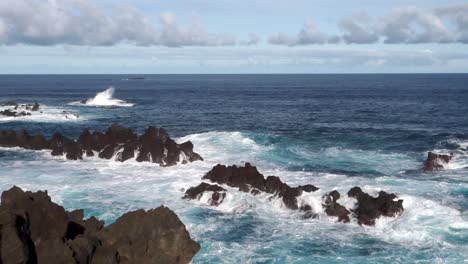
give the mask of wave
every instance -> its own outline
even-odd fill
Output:
[[[0,122],[11,122],[15,121],[26,122],[35,122],[50,123],[73,122],[80,122],[88,119],[87,117],[80,115],[65,108],[45,105],[41,105],[40,110],[28,112],[30,115],[12,117],[10,116],[4,116],[0,115]],[[0,107],[0,111],[8,108]]]
[[[436,153],[448,154],[452,153],[453,157],[448,164],[444,165],[446,170],[461,170],[468,169],[468,140],[464,139],[454,138],[449,138],[449,139],[442,141],[438,143],[438,147],[432,151]]]
[[[109,88],[101,92],[97,93],[95,97],[79,101],[76,101],[68,104],[72,105],[83,106],[106,107],[132,107],[136,104],[130,103],[123,100],[113,98],[113,95],[115,91],[114,87],[109,87]]]
[[[204,253],[195,257],[217,262],[218,251],[223,250],[223,260],[258,260],[266,249],[273,251],[271,256],[291,255],[292,247],[298,255],[307,252],[304,256],[304,262],[313,262],[315,244],[334,249],[339,244],[338,252],[362,252],[373,245],[373,249],[383,250],[381,256],[387,249],[391,255],[394,248],[399,252],[410,247],[412,255],[423,249],[429,260],[445,252],[452,258],[459,258],[467,239],[468,221],[452,202],[461,198],[449,194],[455,191],[468,188],[466,183],[449,183],[439,184],[433,181],[421,181],[416,178],[385,176],[371,178],[309,171],[292,171],[275,161],[278,149],[285,145],[259,143],[258,137],[269,137],[264,135],[236,132],[207,132],[178,138],[179,143],[190,139],[194,144],[194,150],[204,157],[205,161],[167,168],[148,163],[108,161],[94,157],[79,161],[68,161],[60,157],[51,157],[49,153],[41,152],[36,159],[28,155],[27,160],[5,160],[0,156],[0,188],[5,189],[13,183],[29,190],[48,189],[53,200],[63,204],[67,209],[84,208],[87,216],[94,215],[111,222],[123,212],[140,208],[148,209],[160,204],[164,204],[174,210],[181,218],[194,238],[203,245]],[[319,216],[316,220],[300,220],[300,214],[285,208],[280,199],[271,200],[267,194],[255,196],[224,186],[229,192],[221,206],[213,207],[206,205],[207,196],[197,203],[181,199],[187,188],[198,185],[201,177],[217,163],[236,164],[251,160],[264,175],[276,175],[292,186],[310,183],[320,188],[317,192],[303,194],[299,199],[310,204]],[[403,199],[405,211],[399,218],[379,218],[375,227],[361,227],[357,223],[345,224],[336,223],[336,219],[326,215],[321,206],[321,198],[326,192],[336,189],[342,194],[339,202],[349,208],[353,207],[354,199],[347,197],[345,193],[353,186],[362,186],[364,191],[374,195],[381,190],[396,193]],[[329,155],[337,157],[342,148],[324,150]],[[364,263],[367,257],[364,253],[355,263]],[[411,258],[402,253],[402,261],[410,263]],[[310,150],[305,147],[304,156],[310,155]],[[353,154],[346,150],[346,156]],[[397,162],[389,162],[393,167]],[[380,155],[377,151],[371,155]],[[359,157],[363,152],[356,152]],[[316,257],[324,257],[318,253]],[[248,248],[248,252],[241,249]]]

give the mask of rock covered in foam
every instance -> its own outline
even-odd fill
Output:
[[[248,163],[242,167],[234,166],[217,165],[204,175],[203,179],[222,185],[222,184],[239,189],[239,191],[245,192],[255,195],[262,193],[274,194],[272,197],[279,197],[287,208],[302,211],[301,219],[317,218],[312,206],[303,201],[298,201],[298,197],[305,192],[314,192],[320,189],[310,184],[292,187],[281,181],[279,177],[273,176],[264,177],[256,168]],[[388,217],[392,217],[400,215],[403,211],[403,200],[398,200],[396,194],[390,194],[382,191],[375,198],[368,194],[363,192],[359,187],[354,187],[348,192],[348,196],[357,199],[357,204],[351,209],[346,207],[337,202],[341,196],[339,192],[335,190],[325,194],[322,198],[322,206],[325,212],[328,216],[337,217],[339,222],[349,223],[353,215],[360,225],[375,225],[375,220],[381,216]],[[218,206],[224,199],[226,190],[218,185],[212,185],[207,183],[203,183],[195,187],[190,188],[185,193],[184,199],[200,199],[204,193],[213,192],[208,204]],[[223,193],[222,200],[219,194],[214,196],[215,193]]]
[[[325,210],[324,210],[327,215],[332,216],[338,217],[338,221],[347,223],[350,222],[350,211],[336,201],[340,198],[340,195],[338,191],[335,190],[323,196],[322,201],[322,205]]]
[[[441,154],[437,154],[432,152],[428,152],[428,155],[423,168],[424,171],[431,171],[444,169],[444,166],[450,162],[450,161],[453,157],[453,155]]]
[[[225,189],[218,185],[212,185],[204,182],[199,185],[198,186],[189,188],[185,193],[184,197],[182,198],[186,199],[195,200],[195,199],[200,200],[204,193],[207,192],[211,192],[210,197],[208,201],[209,204],[213,206],[217,206],[223,202],[225,197],[226,197],[226,189]]]
[[[54,134],[50,140],[46,140],[43,135],[30,136],[26,131],[0,130],[0,146],[5,147],[19,147],[36,150],[48,149],[52,150],[51,155],[56,156],[65,155],[66,159],[75,160],[82,159],[84,154],[87,156],[94,156],[94,151],[98,153],[98,157],[104,159],[113,159],[123,162],[133,158],[140,162],[151,162],[166,166],[171,166],[180,163],[186,163],[204,159],[201,156],[193,151],[193,144],[189,141],[179,144],[169,137],[165,129],[150,127],[140,137],[130,129],[116,124],[114,124],[103,133],[96,131],[92,133],[87,129],[82,132],[76,141],[68,138],[59,133]]]
[[[0,116],[15,117],[29,116],[32,115],[32,112],[39,111],[40,107],[40,105],[36,102],[33,104],[19,104],[13,101],[8,101],[10,102],[1,103],[0,106],[4,109],[0,111]]]
[[[297,197],[301,195],[304,192],[312,192],[319,189],[312,185],[307,185],[295,187],[291,187],[279,179],[279,177],[273,176],[269,176],[266,178],[261,174],[260,174],[255,166],[250,165],[250,163],[246,163],[244,167],[239,167],[235,165],[231,166],[227,166],[218,164],[212,170],[205,174],[203,178],[219,184],[225,184],[231,187],[237,188],[241,191],[255,195],[261,192],[265,192],[281,198],[285,206],[290,209],[296,210],[300,209],[298,204]]]
[[[365,193],[358,187],[354,187],[348,191],[348,196],[357,199],[357,208],[353,210],[359,224],[364,225],[374,225],[376,219],[382,216],[389,217],[393,217],[401,215],[403,211],[403,200],[397,198],[395,194],[382,191],[379,192],[377,197],[373,197],[369,194]]]
[[[189,263],[200,248],[199,244],[192,240],[184,225],[173,211],[163,206],[148,211],[140,210],[124,214],[108,227],[104,227],[104,223],[95,218],[83,219],[83,210],[67,211],[62,207],[52,202],[47,192],[24,192],[19,187],[14,187],[2,193],[0,209],[0,263],[148,263]]]

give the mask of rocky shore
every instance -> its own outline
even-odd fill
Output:
[[[0,103],[0,116],[13,117],[17,117],[28,116],[32,115],[32,112],[36,112],[40,110],[40,105],[36,102],[33,104],[19,104],[13,101],[9,101],[9,102]]]
[[[90,157],[96,155],[100,158],[105,159],[113,159],[123,162],[130,159],[134,159],[139,162],[151,162],[159,164],[162,166],[171,166],[180,163],[186,163],[204,159],[201,156],[193,151],[193,144],[189,141],[179,144],[174,141],[163,128],[149,127],[143,134],[139,136],[130,129],[117,124],[112,124],[104,133],[96,131],[91,133],[89,130],[84,130],[77,140],[70,139],[59,133],[54,134],[51,139],[47,139],[41,134],[31,135],[25,130],[18,131],[10,130],[0,130],[0,147],[17,147],[34,150],[51,150],[51,155],[56,156],[64,156],[70,160],[79,160],[86,156]]]
[[[124,214],[113,223],[105,227],[104,222],[92,217],[88,219],[83,219],[83,210],[67,211],[62,207],[52,202],[46,191],[26,192],[16,186],[2,193],[0,209],[0,263],[45,263],[49,264],[78,263],[97,263],[101,264],[134,263],[189,263],[193,257],[200,249],[200,245],[191,239],[184,225],[173,211],[166,207],[162,206],[147,211],[139,210]]]
[[[203,180],[207,180],[215,184],[203,183],[186,191],[183,198],[191,200],[199,200],[204,194],[209,195],[208,203],[212,206],[217,206],[222,203],[225,198],[228,191],[220,185],[225,185],[231,187],[236,188],[240,191],[256,195],[263,193],[271,194],[271,198],[280,198],[286,208],[293,210],[299,210],[304,212],[304,218],[312,218],[316,217],[313,206],[302,201],[298,198],[305,192],[314,192],[320,189],[310,184],[292,187],[281,181],[279,177],[275,176],[269,176],[265,178],[262,174],[258,172],[257,168],[246,162],[245,166],[234,166],[217,165],[202,177]],[[375,220],[380,217],[393,217],[401,215],[403,211],[403,200],[397,198],[397,195],[383,191],[379,192],[378,196],[374,197],[364,192],[358,187],[354,187],[347,192],[348,197],[356,199],[355,207],[351,208],[347,208],[337,202],[341,196],[339,192],[335,190],[325,194],[322,198],[322,208],[327,215],[337,217],[338,221],[348,223],[353,217],[361,225],[367,225],[371,226],[375,224]]]

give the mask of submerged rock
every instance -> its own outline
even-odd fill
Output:
[[[2,193],[0,209],[0,263],[150,263],[189,263],[194,255],[199,251],[200,245],[191,239],[183,224],[174,212],[163,206],[148,211],[140,210],[124,214],[108,227],[104,227],[104,222],[92,217],[88,219],[83,219],[83,210],[67,211],[62,207],[52,202],[46,192],[24,192],[19,187],[14,187]]]
[[[377,197],[373,197],[368,194],[363,192],[360,187],[354,187],[348,191],[348,196],[357,199],[357,209],[353,210],[359,224],[364,225],[375,225],[375,220],[381,216],[390,217],[400,216],[403,211],[403,200],[397,199],[397,195],[380,191]]]
[[[444,165],[448,164],[453,157],[453,155],[441,154],[437,154],[432,152],[428,152],[428,155],[423,168],[424,171],[431,171],[444,169]]]
[[[98,157],[104,159],[113,159],[123,162],[133,158],[140,162],[144,161],[157,163],[163,166],[171,166],[180,163],[186,163],[204,159],[201,156],[193,151],[193,144],[189,141],[179,144],[169,137],[165,129],[150,127],[140,137],[130,129],[116,124],[114,124],[105,131],[105,133],[97,132],[92,133],[87,129],[82,132],[76,141],[68,138],[58,133],[54,134],[50,140],[46,140],[43,135],[30,136],[26,131],[17,132],[13,130],[0,130],[0,146],[5,147],[19,147],[36,150],[50,149],[53,156],[58,156],[65,155],[66,159],[75,160],[82,159],[84,154],[89,157],[94,155],[94,151],[99,152]]]

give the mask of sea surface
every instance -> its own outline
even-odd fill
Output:
[[[16,185],[28,190],[48,190],[53,200],[68,209],[84,208],[87,216],[95,215],[109,224],[124,212],[140,208],[150,209],[165,204],[177,213],[194,239],[203,246],[192,263],[468,263],[468,74],[463,74],[377,75],[144,75],[145,80],[132,80],[130,75],[0,75],[0,101],[15,100],[22,103],[40,102],[43,111],[30,117],[12,118],[0,117],[0,128],[27,129],[31,134],[61,132],[70,137],[77,137],[82,129],[103,130],[113,123],[125,125],[140,133],[148,126],[164,127],[179,143],[189,139],[206,161],[168,167],[130,161],[125,163],[89,158],[79,161],[68,161],[61,157],[51,157],[49,152],[0,148],[0,192]],[[225,202],[218,207],[210,207],[202,202],[181,200],[186,188],[200,184],[202,176],[218,163],[229,165],[250,162],[265,175],[276,175],[290,185],[313,184],[321,189],[308,197],[312,204],[320,204],[322,195],[334,189],[344,195],[352,186],[360,186],[365,191],[375,195],[379,190],[396,193],[404,202],[405,212],[398,218],[379,218],[375,227],[363,227],[354,222],[349,224],[336,223],[336,219],[327,216],[317,207],[318,219],[303,220],[294,212],[284,208],[278,200],[270,201],[266,195],[254,196],[230,189]],[[454,160],[442,171],[423,173],[421,169],[428,151],[456,154]],[[76,102],[91,97],[89,105],[83,106]],[[351,202],[342,197],[344,204]]]

